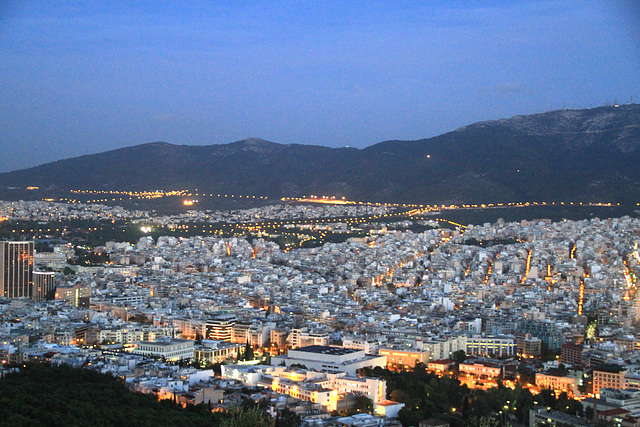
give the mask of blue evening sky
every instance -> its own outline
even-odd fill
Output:
[[[632,0],[486,1],[186,1],[48,1],[10,0],[0,2],[0,171],[20,169],[50,161],[155,141],[194,145],[227,143],[253,136],[281,143],[364,147],[387,139],[416,139],[434,136],[477,121],[563,108],[585,108],[610,103],[640,102],[640,2]]]

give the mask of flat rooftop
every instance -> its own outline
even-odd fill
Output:
[[[362,351],[363,350],[351,349],[347,348],[326,346],[316,345],[302,347],[293,350],[298,351],[312,353],[339,356],[347,355]]]

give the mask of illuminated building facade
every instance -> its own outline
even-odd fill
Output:
[[[77,283],[72,286],[64,287],[58,287],[55,291],[55,299],[65,301],[75,306],[84,308],[90,306],[91,289],[89,286],[81,283]]]
[[[460,363],[459,368],[460,373],[465,373],[480,378],[497,378],[501,376],[502,370],[500,366],[491,363],[485,362],[477,362],[473,363]]]
[[[0,296],[7,298],[31,297],[33,288],[33,271],[34,249],[34,243],[27,241],[14,242],[10,241],[0,242]]]
[[[194,353],[194,358],[202,364],[219,363],[231,359],[235,359],[244,352],[244,344],[214,341],[207,340],[203,340],[203,346],[195,348]]]
[[[348,399],[346,395],[363,395],[371,399],[374,407],[385,400],[386,392],[386,381],[378,378],[349,376],[342,373],[322,373],[315,371],[295,371],[280,367],[276,367],[270,373],[273,378],[270,385],[271,389],[277,393],[286,394],[299,399],[319,404],[328,412],[335,410]]]
[[[554,390],[558,396],[562,392],[567,393],[570,397],[579,396],[578,385],[576,377],[549,375],[551,374],[535,373],[535,385],[541,389],[547,389]]]
[[[601,388],[624,389],[625,388],[625,376],[628,370],[616,365],[601,365],[593,369],[593,395],[597,397],[599,396]]]
[[[418,363],[426,364],[429,359],[429,352],[420,350],[409,350],[389,348],[379,348],[379,354],[386,357],[386,361],[389,366],[400,366],[406,368],[413,368]]]
[[[231,341],[232,331],[233,326],[237,323],[237,317],[233,314],[222,314],[206,322],[205,329],[206,334],[205,338],[214,340],[225,341]]]
[[[505,336],[486,336],[478,334],[474,334],[467,338],[467,348],[466,353],[470,355],[479,355],[497,357],[510,357],[515,355],[517,350],[517,345],[516,341],[513,337]]]

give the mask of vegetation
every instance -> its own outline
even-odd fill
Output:
[[[361,371],[365,375],[387,379],[387,390],[391,400],[405,403],[405,407],[399,413],[399,419],[404,426],[417,425],[419,421],[433,417],[445,418],[452,426],[464,426],[469,424],[464,420],[474,419],[477,425],[493,425],[496,418],[503,417],[505,423],[512,415],[518,422],[527,424],[529,409],[538,404],[546,406],[574,415],[582,415],[582,406],[580,402],[568,398],[566,392],[557,397],[551,390],[544,390],[535,398],[529,390],[518,385],[515,390],[505,387],[500,382],[498,387],[485,390],[472,390],[458,380],[447,376],[440,377],[427,371],[423,364],[419,364],[411,371],[392,371],[378,367]],[[464,353],[458,353],[457,357],[462,359]]]
[[[97,426],[118,425],[122,426],[145,425],[171,426],[176,425],[213,426],[221,425],[223,415],[211,413],[205,405],[190,406],[183,408],[170,400],[158,401],[154,395],[135,393],[128,390],[120,379],[90,370],[67,367],[51,367],[39,364],[27,364],[22,366],[20,372],[7,374],[0,382],[0,418],[4,426],[79,426],[88,425]]]
[[[229,413],[230,418],[224,421],[223,427],[245,427],[249,426],[262,427],[273,427],[273,422],[270,416],[268,415],[258,407],[246,408],[241,408],[235,407],[230,410]]]

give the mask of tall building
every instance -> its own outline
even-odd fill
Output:
[[[34,242],[30,241],[4,241],[0,243],[0,296],[7,298],[32,297],[33,279]]]
[[[51,272],[47,272],[33,271],[33,288],[31,296],[33,300],[38,301],[50,300],[54,299],[55,295],[55,273]]]

